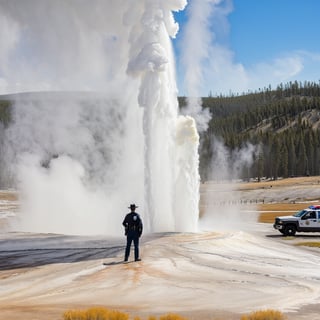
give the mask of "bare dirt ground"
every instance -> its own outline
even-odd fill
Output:
[[[138,315],[143,317],[173,312],[186,316],[190,319],[239,320],[242,313],[269,308],[283,311],[290,320],[318,320],[320,312],[320,278],[319,274],[320,248],[296,247],[295,243],[303,241],[320,241],[320,234],[301,234],[294,238],[284,238],[268,223],[261,223],[248,219],[243,227],[228,230],[228,218],[224,225],[226,230],[210,230],[192,234],[178,233],[147,234],[142,237],[141,249],[142,262],[122,264],[125,238],[121,237],[98,236],[94,237],[25,233],[7,229],[10,212],[17,212],[18,200],[13,196],[10,210],[7,202],[0,204],[1,223],[0,246],[0,319],[33,319],[61,319],[64,311],[75,308],[85,308],[98,305],[116,309],[130,313],[131,317]],[[278,210],[277,213],[288,214],[284,205],[308,205],[309,201],[316,202],[320,197],[320,187],[315,178],[301,180],[289,179],[277,182],[255,183],[244,183],[233,187],[233,206],[241,208],[237,216],[251,215],[252,210],[258,211],[261,217],[264,212]],[[202,206],[204,215],[211,214],[210,210],[217,210],[219,215],[213,215],[213,221],[222,220],[227,201],[213,205],[227,189],[220,184],[208,183],[202,187]],[[280,205],[269,210],[259,205]],[[256,204],[257,194],[263,202]]]

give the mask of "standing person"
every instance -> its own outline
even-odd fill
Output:
[[[134,243],[134,253],[135,261],[142,261],[139,257],[139,239],[141,236],[143,230],[143,226],[142,221],[138,213],[135,212],[135,209],[138,208],[135,204],[131,204],[129,208],[131,209],[131,212],[126,215],[125,218],[122,223],[125,228],[125,234],[127,237],[127,242],[125,252],[125,256],[124,261],[128,261],[132,240]]]

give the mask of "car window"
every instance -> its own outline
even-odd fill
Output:
[[[293,216],[298,217],[300,217],[304,215],[307,211],[306,210],[302,210],[298,212],[293,215]]]
[[[316,219],[316,212],[313,211],[309,213],[309,219]]]
[[[307,211],[305,215],[301,217],[302,220],[311,219],[315,219],[316,217],[316,213],[313,211],[309,211],[308,213]]]

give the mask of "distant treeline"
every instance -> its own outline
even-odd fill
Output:
[[[253,178],[260,179],[264,177],[274,179],[281,177],[316,175],[320,175],[320,83],[308,82],[303,83],[295,81],[285,84],[280,84],[274,91],[270,87],[262,89],[257,92],[238,95],[211,97],[203,98],[203,107],[209,109],[212,115],[208,130],[201,135],[200,160],[200,171],[202,179],[215,178],[208,174],[207,168],[215,161],[215,146],[217,138],[224,143],[230,161],[240,149],[250,144],[256,146],[252,163],[239,169],[240,177],[233,177],[248,179]],[[179,99],[181,108],[186,104],[185,97]]]

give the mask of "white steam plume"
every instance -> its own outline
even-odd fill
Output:
[[[199,131],[205,131],[208,127],[208,123],[211,119],[211,115],[207,109],[202,109],[201,90],[203,86],[203,75],[205,72],[206,65],[208,60],[215,57],[209,56],[213,40],[213,34],[210,29],[212,24],[210,22],[213,18],[216,7],[222,1],[218,0],[193,0],[187,8],[188,21],[184,30],[182,39],[183,49],[181,50],[182,62],[185,72],[184,84],[187,95],[187,105],[183,111],[186,114],[190,115],[195,118]]]
[[[202,201],[204,207],[200,221],[200,228],[205,230],[210,229],[227,231],[234,230],[243,230],[249,227],[251,222],[256,222],[256,214],[252,212],[247,213],[241,212],[241,202],[240,193],[238,192],[236,183],[241,176],[241,170],[252,165],[254,155],[258,152],[257,147],[250,144],[240,149],[230,153],[220,140],[214,138],[212,146],[213,151],[212,160],[209,176],[209,181],[205,184],[204,191],[202,195]]]
[[[106,233],[119,235],[122,231],[121,222],[129,204],[135,202],[145,222],[147,231],[196,231],[198,212],[198,136],[192,119],[178,116],[178,108],[174,66],[170,37],[174,37],[178,29],[172,15],[172,10],[182,10],[187,2],[182,0],[146,0],[135,2],[124,0],[65,1],[25,0],[0,1],[0,15],[2,40],[0,50],[0,92],[7,93],[26,91],[48,91],[52,93],[22,94],[14,97],[13,120],[6,132],[6,158],[1,167],[7,171],[7,178],[15,180],[20,190],[21,208],[16,227],[20,230],[82,234]],[[87,91],[92,93],[82,94],[78,91]],[[57,93],[51,91],[70,91]]]

